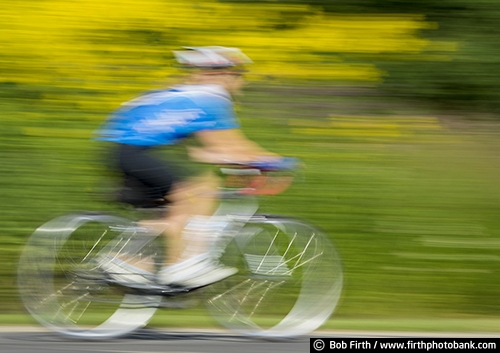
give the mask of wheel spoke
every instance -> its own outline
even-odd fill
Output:
[[[276,287],[278,287],[282,284],[286,282],[285,281],[282,281],[278,282],[274,282],[276,283],[270,282],[268,287],[265,290],[263,294],[262,294],[249,315],[249,317],[252,317],[259,307],[260,305],[267,296],[270,290],[271,290]]]
[[[249,322],[249,318],[253,316],[269,294],[271,290],[285,283],[285,281],[273,282],[267,280],[261,281],[251,280],[249,279],[242,282],[223,293],[220,294],[210,300],[213,305],[217,299],[224,301],[224,296],[231,296],[226,301],[225,307],[232,312],[229,321],[237,320],[245,323]],[[250,311],[251,312],[245,316],[246,311]],[[242,289],[248,285],[250,286],[246,289]],[[229,304],[237,304],[236,308],[235,306]],[[250,306],[245,306],[248,302]],[[258,294],[259,290],[262,294]],[[257,297],[257,300],[252,300]]]
[[[305,247],[300,254],[300,256],[297,260],[296,264],[295,264],[294,268],[296,268],[303,256],[307,250],[310,244],[315,236],[315,234],[313,233],[306,245]]]
[[[292,268],[287,271],[287,274],[292,274],[296,269],[305,265],[312,261],[313,261],[317,258],[323,255],[323,252],[320,253],[304,261],[299,264],[296,261],[296,264]]]
[[[78,317],[76,320],[71,319],[71,317],[75,310],[78,306],[83,298],[87,297],[89,293],[86,293],[82,295],[67,303],[68,304],[61,305],[61,308],[64,309],[69,306],[74,305],[72,307],[66,315],[66,320],[69,320],[76,324],[83,314],[90,304],[90,302],[88,302],[84,310]]]
[[[93,245],[92,247],[82,259],[80,262],[81,263],[85,262],[90,255],[94,250],[101,242],[104,237],[108,232],[107,228]]]
[[[260,268],[264,262],[265,259],[268,255],[271,250],[278,235],[280,231],[281,230],[277,229],[275,234],[266,252],[262,258],[262,260],[258,267],[257,267],[256,271],[259,271],[260,269]]]

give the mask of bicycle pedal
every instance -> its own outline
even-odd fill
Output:
[[[190,290],[189,288],[177,286],[172,286],[149,283],[126,282],[115,280],[111,278],[106,281],[111,284],[126,288],[140,294],[149,295],[172,296],[189,292]]]
[[[182,294],[178,296],[173,296],[166,299],[161,302],[160,306],[161,308],[176,309],[185,309],[190,308],[195,306],[200,302],[200,298],[192,298],[189,293],[185,293],[187,294]],[[185,297],[186,295],[190,297]]]
[[[95,270],[80,270],[70,271],[71,274],[76,277],[76,278],[85,280],[102,282],[103,283],[107,282],[107,278],[106,274],[101,271],[97,270],[93,269]]]

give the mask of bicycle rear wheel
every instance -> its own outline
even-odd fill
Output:
[[[303,335],[320,327],[331,315],[337,306],[342,290],[342,271],[339,257],[331,242],[318,229],[300,221],[282,217],[258,216],[251,219],[226,248],[221,260],[228,266],[233,266],[239,269],[239,273],[206,289],[209,294],[207,302],[208,309],[220,323],[230,329],[247,335],[261,337],[287,337]]]
[[[23,250],[18,267],[18,282],[20,295],[27,310],[39,323],[59,333],[73,337],[93,339],[103,339],[124,335],[145,325],[154,314],[161,300],[161,296],[145,296],[128,293],[123,287],[113,285],[106,281],[98,266],[99,259],[108,254],[116,254],[127,250],[129,255],[155,266],[161,261],[161,251],[154,237],[140,239],[131,222],[119,217],[100,214],[75,214],[60,217],[46,223],[34,232]]]

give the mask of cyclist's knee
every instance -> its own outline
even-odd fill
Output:
[[[216,198],[216,191],[220,183],[218,178],[212,174],[204,174],[176,184],[172,189],[172,191],[167,198],[172,202],[199,202],[203,200],[211,200]]]

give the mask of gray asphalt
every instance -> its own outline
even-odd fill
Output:
[[[108,353],[145,353],[168,352],[197,353],[226,353],[285,352],[289,353],[296,352],[309,352],[309,338],[304,338],[278,342],[273,342],[251,339],[242,336],[221,332],[170,332],[162,330],[146,329],[140,330],[125,338],[102,341],[84,341],[67,338],[48,331],[30,330],[19,330],[14,328],[10,331],[4,328],[3,332],[0,332],[0,353],[26,353],[30,352],[43,353],[56,353],[60,352],[83,353],[97,352]]]
[[[454,334],[378,332],[359,332],[355,331],[347,332],[316,332],[307,337],[283,341],[268,341],[252,339],[227,332],[215,330],[211,331],[169,331],[161,329],[142,329],[124,338],[102,341],[84,341],[67,338],[38,327],[0,327],[0,353],[57,353],[61,352],[70,353],[89,353],[93,352],[110,353],[154,353],[158,352],[207,353],[254,353],[258,352],[295,353],[310,352],[309,343],[309,337],[464,337],[465,334]],[[465,337],[500,337],[499,334],[470,334]]]

